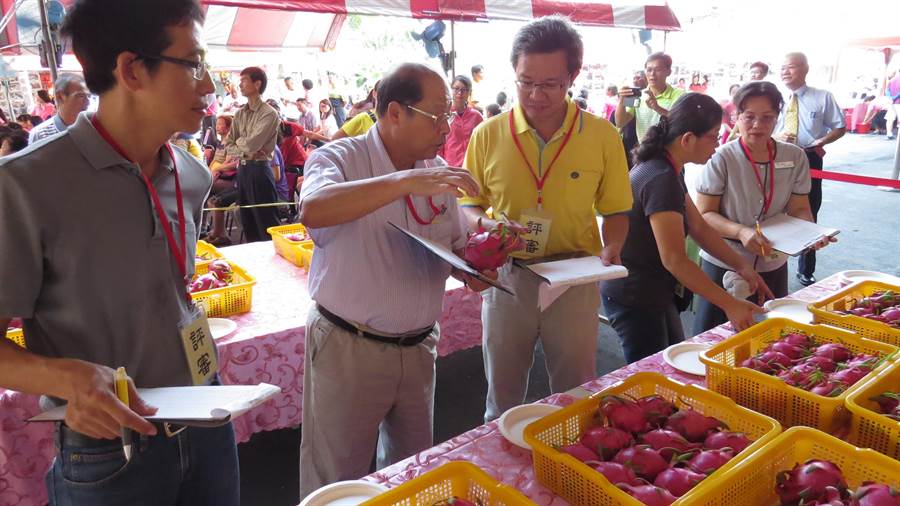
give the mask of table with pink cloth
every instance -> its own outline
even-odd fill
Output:
[[[495,421],[476,428],[370,475],[362,479],[389,487],[393,487],[451,461],[470,461],[498,480],[519,490],[540,506],[560,506],[569,504],[538,482],[535,477],[531,451],[520,448],[512,444],[503,437]],[[673,368],[664,361],[661,352],[584,384],[580,387],[587,393],[596,393],[639,372],[656,372],[683,383],[705,385],[705,378],[684,373]],[[835,275],[816,284],[792,294],[792,298],[807,301],[813,301],[826,297],[844,286]],[[692,338],[696,342],[718,342],[734,334],[729,324],[724,324]],[[539,402],[562,406],[572,403],[577,398],[568,394],[553,394]]]
[[[276,254],[271,241],[221,248],[222,254],[242,267],[256,279],[251,312],[229,318],[239,326],[235,333],[216,340],[219,353],[220,376],[224,384],[255,384],[263,382],[278,386],[283,390],[275,398],[234,421],[237,442],[246,442],[253,433],[297,426],[301,423],[305,324],[311,301],[306,288],[307,276],[305,272]],[[0,389],[0,506],[26,506],[47,504],[47,497],[43,479],[55,453],[52,424],[29,424],[24,421],[39,412],[38,397]],[[438,351],[442,356],[481,344],[481,295],[467,290],[451,278],[445,294]]]

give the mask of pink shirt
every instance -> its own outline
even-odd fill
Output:
[[[55,105],[51,103],[37,103],[32,111],[32,115],[38,116],[45,120],[49,118],[55,114],[56,110]]]
[[[438,154],[451,166],[458,167],[462,167],[468,145],[474,128],[483,121],[483,117],[479,112],[469,106],[461,115],[455,111],[452,114],[452,120],[450,124],[450,131],[448,134],[444,145]]]

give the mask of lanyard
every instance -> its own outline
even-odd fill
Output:
[[[429,196],[427,200],[432,212],[432,216],[429,220],[425,220],[420,217],[413,203],[410,195],[406,195],[405,200],[408,208],[412,214],[415,221],[421,225],[431,225],[437,217],[446,211],[446,206],[439,208],[434,204],[431,196]]]
[[[572,123],[565,135],[559,149],[544,173],[539,179],[536,172],[530,163],[526,155],[519,139],[515,132],[514,121],[514,113],[515,109],[511,110],[509,116],[509,127],[511,135],[519,152],[528,168],[537,188],[537,205],[539,210],[542,206],[543,201],[542,196],[542,189],[556,161],[560,156],[569,141],[575,125],[578,121],[580,116],[581,110],[576,107],[576,111]]]
[[[765,217],[772,203],[774,195],[774,146],[772,141],[767,142],[767,147],[769,159],[768,169],[769,189],[767,194],[765,186],[758,169],[757,164],[754,160],[749,149],[746,144],[743,138],[739,138],[739,143],[745,155],[749,160],[754,172],[759,187],[764,196],[763,207],[761,217]]]
[[[674,160],[671,155],[668,151],[664,152],[666,158],[668,162],[676,173],[677,175],[678,171],[677,166]]]
[[[149,193],[159,221],[166,235],[168,246],[171,254],[176,261],[186,285],[188,281],[186,266],[186,224],[181,187],[173,150],[167,142],[166,147],[172,160],[175,177],[175,186],[178,214],[180,236],[182,241],[181,248],[178,248],[173,232],[163,208],[159,195],[147,176],[141,172],[141,177]],[[101,136],[117,153],[130,162],[134,163],[116,142],[97,119],[95,114],[91,120],[93,126]],[[192,301],[190,293],[187,293],[187,300]]]

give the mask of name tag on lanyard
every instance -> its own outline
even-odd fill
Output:
[[[190,312],[179,324],[179,331],[193,385],[203,385],[208,383],[218,371],[217,356],[214,342],[205,312],[202,307],[191,303]]]

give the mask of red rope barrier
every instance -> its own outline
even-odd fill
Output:
[[[881,178],[821,170],[817,169],[810,169],[810,173],[813,178],[823,179],[874,186],[882,186],[900,190],[900,180]]]

